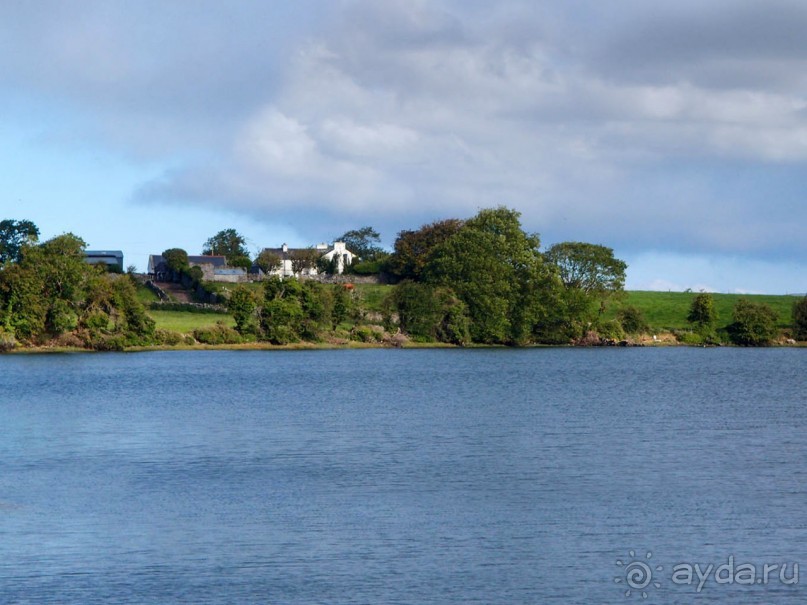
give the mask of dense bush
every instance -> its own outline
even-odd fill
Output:
[[[698,333],[693,331],[685,330],[677,330],[673,332],[677,341],[682,344],[693,345],[699,345],[704,343],[704,338]]]
[[[619,321],[615,320],[610,320],[601,322],[596,325],[596,331],[600,337],[607,340],[620,341],[625,339],[625,333]]]
[[[370,326],[355,326],[350,334],[350,340],[366,343],[375,343],[383,341],[383,330],[375,330]]]
[[[650,329],[642,312],[634,306],[628,306],[621,309],[617,312],[617,319],[626,333],[631,334],[638,334],[646,332]]]
[[[776,322],[777,318],[776,314],[768,305],[760,303],[754,303],[746,299],[740,299],[735,306],[733,314],[733,322],[728,328],[729,337],[733,343],[744,346],[762,346],[770,344],[775,338],[777,334]]]
[[[212,326],[198,328],[193,331],[193,336],[195,340],[203,344],[213,345],[232,344],[238,344],[242,342],[241,335],[234,329],[222,323],[218,323]]]
[[[183,343],[185,337],[180,333],[172,330],[162,329],[158,329],[155,333],[154,340],[157,345],[175,346]]]
[[[438,287],[427,284],[407,281],[398,285],[392,295],[392,305],[398,314],[400,328],[415,340],[422,341],[436,341],[462,345],[470,342],[469,321],[465,304],[458,298],[450,288]]]

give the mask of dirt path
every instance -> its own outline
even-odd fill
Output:
[[[156,285],[160,287],[164,291],[174,300],[178,302],[194,302],[190,292],[182,288],[179,284],[166,282],[156,282]]]

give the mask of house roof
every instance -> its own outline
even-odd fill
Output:
[[[85,250],[84,254],[87,257],[108,257],[123,258],[123,252],[119,250]]]
[[[191,266],[198,265],[211,265],[215,268],[226,267],[226,259],[224,256],[202,255],[196,255],[192,256],[188,255],[188,261]],[[165,261],[161,255],[150,255],[149,260],[149,269],[154,270],[164,263]]]
[[[327,255],[335,250],[334,245],[326,246],[319,245],[315,247],[301,248],[294,248],[286,247],[285,252],[283,247],[277,248],[264,248],[262,252],[270,252],[281,258],[281,260],[289,260],[292,253],[301,252],[315,251],[321,256]]]
[[[292,254],[298,252],[302,252],[307,251],[312,249],[308,248],[286,248],[285,252],[282,247],[280,248],[264,248],[262,252],[270,252],[276,255],[282,259],[280,260],[290,260]]]

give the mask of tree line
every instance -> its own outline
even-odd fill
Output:
[[[523,230],[518,211],[502,207],[481,210],[469,219],[444,219],[399,233],[390,252],[380,249],[377,232],[368,226],[342,234],[350,249],[395,284],[372,320],[391,333],[400,332],[413,339],[462,345],[477,344],[491,345],[566,344],[595,338],[611,340],[647,330],[647,324],[638,308],[622,307],[612,320],[605,311],[623,295],[627,265],[606,246],[582,242],[562,242],[542,250],[539,235]],[[73,234],[64,234],[40,243],[38,228],[30,221],[0,221],[0,347],[17,342],[34,345],[48,343],[103,349],[174,342],[156,328],[139,299],[133,275],[112,275],[84,261],[85,242]],[[258,286],[239,285],[227,291],[227,306],[235,321],[235,331],[227,327],[205,336],[211,343],[259,340],[279,344],[327,339],[341,329],[374,338],[367,325],[369,314],[350,287],[271,277]],[[767,306],[741,299],[724,336],[715,329],[717,319],[712,296],[704,293],[694,297],[688,318],[692,327],[692,342],[711,344],[727,339],[739,345],[767,345],[777,337],[776,316]],[[243,237],[234,230],[223,230],[207,241],[203,252],[251,263]],[[170,249],[162,253],[170,269],[199,281],[184,250]],[[807,340],[807,296],[793,307],[793,336]]]
[[[66,233],[39,244],[39,229],[30,221],[3,220],[0,226],[0,348],[12,348],[18,341],[26,344],[37,345],[53,342],[66,346],[83,347],[101,350],[117,350],[125,347],[152,344],[156,326],[138,299],[135,281],[128,275],[109,274],[104,266],[87,264],[84,258],[85,242],[75,234]]]

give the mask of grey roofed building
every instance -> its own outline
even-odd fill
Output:
[[[191,267],[198,266],[204,271],[211,274],[217,269],[221,269],[226,267],[226,258],[223,256],[201,255],[188,255],[188,262]],[[170,271],[162,255],[149,255],[147,272],[156,281],[162,281],[169,276]]]
[[[123,252],[119,250],[85,250],[84,255],[84,260],[89,264],[104,264],[111,268],[116,268],[121,271],[123,271]]]

